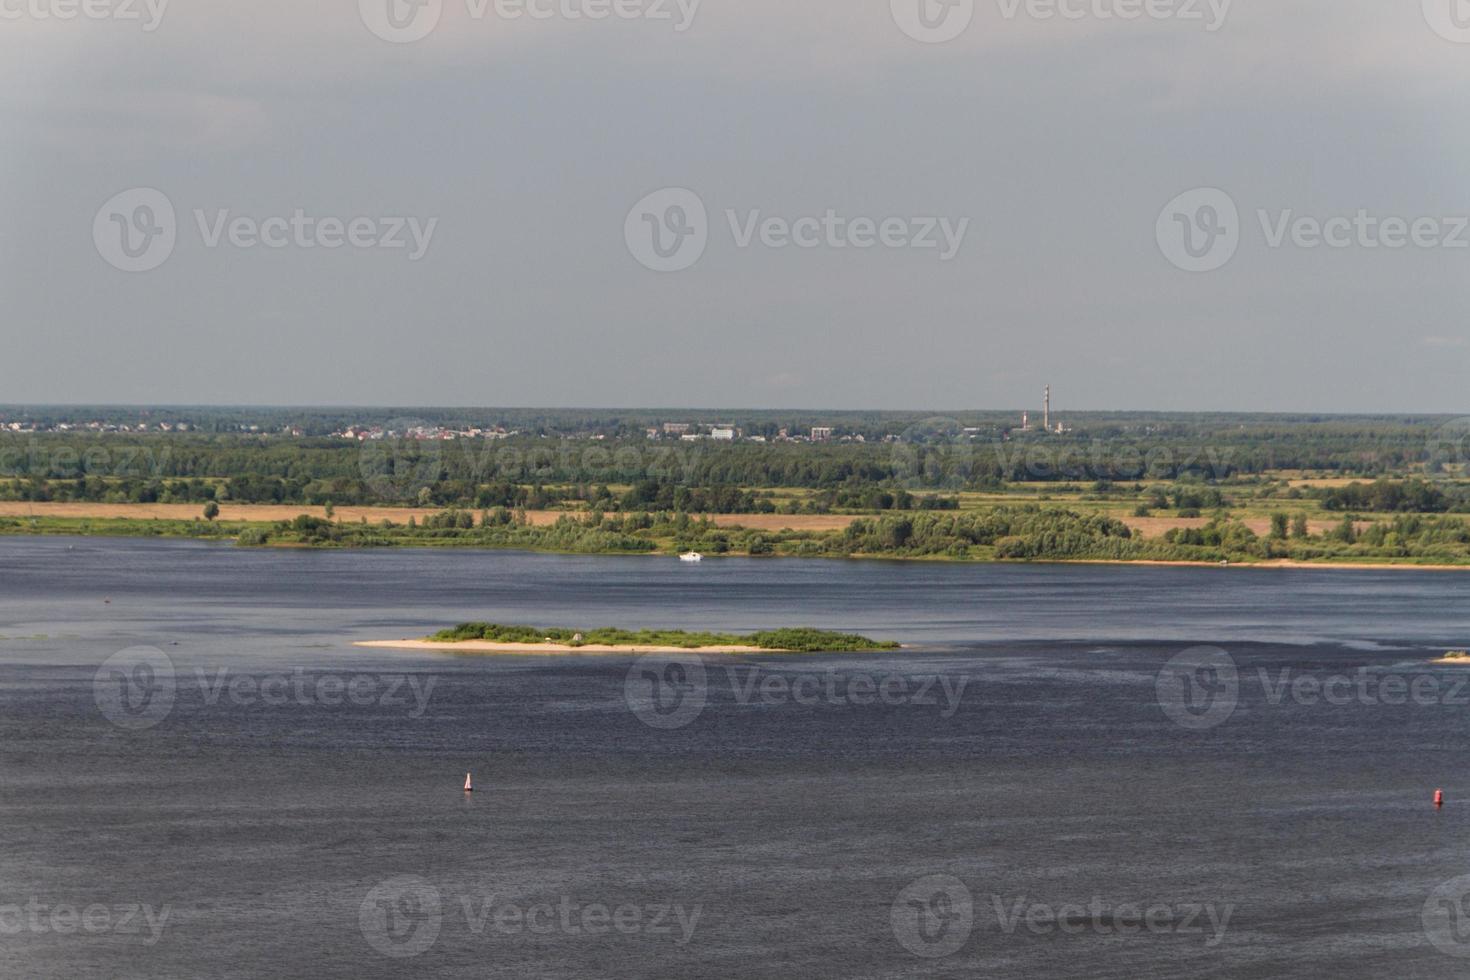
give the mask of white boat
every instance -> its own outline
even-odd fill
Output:
[[[703,561],[703,555],[696,552],[691,552],[689,553],[681,554],[679,557],[681,562],[692,563],[697,563]]]

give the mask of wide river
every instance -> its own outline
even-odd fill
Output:
[[[943,977],[1463,977],[1470,960],[1470,668],[1429,666],[1444,650],[1470,645],[1470,573],[931,564],[583,557],[461,551],[260,551],[182,542],[0,538],[0,977],[27,978]],[[412,638],[466,619],[554,625],[751,629],[798,624],[857,631],[908,645],[893,654],[689,659],[470,657],[355,649],[353,640]]]

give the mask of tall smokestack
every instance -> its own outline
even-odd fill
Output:
[[[1044,429],[1050,431],[1051,427],[1050,418],[1051,389],[1049,385],[1045,387],[1044,404]]]

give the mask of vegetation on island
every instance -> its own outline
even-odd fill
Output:
[[[610,628],[587,630],[504,625],[487,623],[467,623],[435,634],[427,639],[435,643],[487,642],[505,644],[553,644],[569,646],[660,647],[696,650],[717,647],[749,647],[782,652],[866,652],[898,649],[900,644],[873,640],[862,636],[802,627],[761,631],[749,634],[730,634],[668,630],[650,630],[632,631]]]

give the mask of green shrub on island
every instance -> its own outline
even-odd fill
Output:
[[[506,644],[541,644],[549,642],[567,646],[668,647],[694,650],[711,647],[753,647],[765,650],[789,652],[849,652],[891,650],[900,648],[898,643],[877,641],[862,636],[807,628],[791,628],[762,631],[746,635],[668,630],[631,631],[611,628],[584,630],[477,623],[467,623],[435,634],[428,639],[436,643],[486,642]]]

